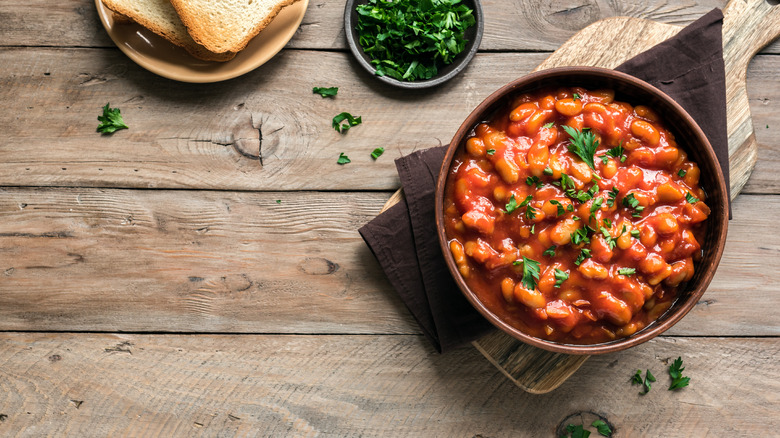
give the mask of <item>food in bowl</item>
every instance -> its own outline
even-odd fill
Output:
[[[665,126],[661,116],[649,107],[616,101],[614,90],[591,90],[576,87],[539,90],[518,95],[473,130],[452,160],[444,193],[444,227],[448,245],[460,275],[482,304],[502,321],[533,337],[566,344],[599,344],[632,335],[652,323],[671,307],[685,283],[693,277],[695,264],[702,256],[701,244],[710,212],[699,180],[700,172]]]

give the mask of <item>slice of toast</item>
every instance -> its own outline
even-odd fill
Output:
[[[190,36],[169,0],[102,0],[103,4],[116,15],[137,23],[185,50],[193,56],[201,60],[225,62],[235,57],[236,51],[230,51],[215,53],[196,43]],[[124,23],[125,19],[119,22]]]
[[[272,21],[283,7],[293,4],[298,0],[170,0],[194,41],[215,53],[235,52],[242,50],[249,42]]]

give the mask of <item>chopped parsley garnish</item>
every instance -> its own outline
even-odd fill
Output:
[[[577,100],[580,99],[580,95],[577,93],[573,93],[573,100]]]
[[[611,190],[608,193],[607,205],[610,207],[614,206],[615,201],[620,190],[613,186]]]
[[[590,251],[589,249],[582,248],[581,252],[575,261],[575,265],[579,266],[585,259],[590,257],[591,256]]]
[[[555,123],[553,122],[549,122],[551,123],[548,123],[544,125],[543,124],[543,128],[547,128],[548,129],[554,127]]]
[[[555,257],[556,254],[555,253],[557,247],[554,245],[553,245],[547,249],[543,252],[543,255],[550,257]]]
[[[536,185],[537,188],[542,188],[540,187],[544,184],[543,183],[537,176],[530,176],[526,178],[526,184],[530,186]]]
[[[523,207],[528,205],[529,203],[533,198],[533,196],[532,195],[528,195],[519,205],[519,207]]]
[[[684,170],[682,169],[677,172],[677,173],[679,177],[683,177],[688,173]]]
[[[638,201],[635,197],[633,193],[630,194],[623,198],[622,202],[624,206],[629,207],[634,209],[636,211],[632,215],[632,217],[641,217],[641,213],[645,208],[644,206],[640,206]]]
[[[530,220],[535,219],[536,215],[535,209],[531,206],[529,204],[533,197],[532,195],[528,195],[517,207],[526,207],[525,216]]]
[[[614,249],[616,245],[616,239],[612,238],[612,237],[609,232],[605,227],[600,227],[600,231],[602,232],[602,235],[610,249]]]
[[[641,370],[637,370],[635,374],[632,377],[632,384],[639,384],[643,385],[644,391],[639,394],[644,395],[650,391],[651,387],[651,383],[656,381],[656,379],[649,370],[646,370],[644,381],[641,376]]]
[[[371,152],[371,158],[375,160],[379,158],[384,152],[384,148],[380,147],[376,148]]]
[[[566,211],[573,212],[574,210],[573,204],[568,204],[566,209],[568,210]]]
[[[332,118],[332,125],[335,130],[340,133],[345,133],[352,127],[356,126],[362,123],[362,116],[355,117],[347,112],[343,112]]]
[[[590,227],[586,226],[582,228],[578,228],[575,232],[570,235],[571,239],[571,243],[574,245],[578,245],[584,243],[590,243],[590,238],[589,240],[588,234]]]
[[[595,199],[590,207],[590,215],[589,220],[593,220],[596,221],[596,215],[595,217],[596,212],[600,209],[604,201],[603,197],[599,197]]]
[[[687,192],[685,197],[687,202],[691,204],[696,204],[694,203],[699,202],[699,199],[695,197],[689,192]]]
[[[606,218],[602,220],[604,227],[611,228],[612,224],[612,222],[610,219]]]
[[[491,155],[491,156],[495,154],[496,150],[494,149],[487,149],[486,153],[488,154],[486,155]]]
[[[313,87],[313,92],[314,94],[318,94],[323,98],[336,96],[338,91],[338,87],[331,87],[327,88],[321,87]]]
[[[568,424],[566,430],[570,435],[570,438],[588,438],[592,432],[584,429],[582,425],[578,425]],[[562,438],[566,438],[565,434]]]
[[[638,229],[632,229],[630,233],[632,237],[639,238],[641,233],[640,232]]]
[[[595,420],[591,425],[591,426],[596,427],[599,434],[606,437],[610,437],[612,433],[612,432],[611,428],[607,425],[607,423],[602,420]]]
[[[551,204],[556,206],[557,208],[557,216],[561,216],[561,215],[565,214],[565,210],[563,206],[559,201],[555,200],[550,200],[550,202]]]
[[[606,164],[608,159],[607,156],[611,156],[615,158],[620,160],[621,163],[625,162],[628,156],[624,155],[625,152],[621,142],[619,146],[610,149],[606,151],[606,155],[601,155],[602,160],[603,164]]]
[[[562,125],[563,129],[569,134],[571,141],[568,147],[569,150],[580,157],[590,168],[595,170],[594,159],[595,152],[600,143],[596,140],[595,135],[591,130],[580,131],[565,125]]]
[[[532,206],[528,205],[525,213],[527,219],[531,220],[535,219],[536,215],[536,211]]]
[[[681,372],[685,369],[682,365],[682,360],[680,356],[669,366],[669,372],[672,382],[668,390],[676,390],[688,386],[690,379],[689,377],[683,377]]]
[[[548,166],[549,167],[545,167],[544,171],[543,169],[543,174],[549,176],[553,175],[553,170]]]
[[[105,134],[110,134],[121,129],[130,129],[124,122],[119,108],[110,108],[108,102],[103,108],[103,114],[96,119],[101,122],[97,128],[97,132]]]
[[[509,201],[505,206],[505,213],[510,214],[516,210],[519,206],[517,202],[514,194],[512,194]]]
[[[634,268],[619,268],[618,270],[618,274],[626,276],[634,275],[636,273],[636,269]]]
[[[563,283],[564,282],[569,278],[569,274],[565,271],[555,268],[554,273],[554,277],[556,281],[554,285],[555,288],[560,288]]]
[[[530,229],[530,234],[535,234],[535,224],[533,224]]]
[[[529,259],[523,256],[523,273],[522,282],[523,286],[530,290],[534,290],[537,282],[539,278],[540,264],[539,262],[532,259]]]
[[[365,53],[369,56],[378,76],[386,75],[401,81],[412,81],[432,78],[438,74],[439,68],[452,63],[456,56],[466,48],[465,31],[476,23],[473,10],[456,0],[425,0],[421,1],[405,0],[386,1],[382,0],[369,0],[364,4],[357,6],[358,19],[355,27],[359,37],[359,43]]]
[[[351,160],[342,152],[339,157],[336,164],[343,165],[351,162]]]

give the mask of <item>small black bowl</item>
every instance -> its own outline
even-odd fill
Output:
[[[475,25],[467,29],[464,36],[467,41],[465,49],[455,57],[452,63],[440,68],[437,76],[427,80],[401,81],[388,76],[377,76],[375,67],[371,62],[371,58],[364,52],[359,42],[359,37],[355,28],[358,18],[356,7],[361,4],[365,4],[368,0],[347,0],[344,15],[345,32],[349,47],[359,64],[367,71],[381,81],[394,86],[407,89],[420,89],[427,88],[442,84],[455,76],[462,71],[475,55],[479,47],[484,27],[484,22],[480,0],[463,0],[463,4],[472,9],[476,21]]]

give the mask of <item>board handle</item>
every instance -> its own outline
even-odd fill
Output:
[[[726,78],[727,126],[730,162],[738,164],[730,168],[730,195],[733,200],[747,182],[757,159],[757,149],[747,93],[747,67],[754,55],[780,35],[780,5],[770,5],[767,0],[731,0],[724,9],[723,40],[723,53]]]
[[[727,73],[730,68],[737,68],[745,72],[749,62],[755,54],[770,43],[780,35],[780,4],[772,5],[766,0],[731,0],[724,9],[723,39],[724,51],[724,57]]]

